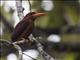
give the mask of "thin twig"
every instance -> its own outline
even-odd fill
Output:
[[[34,60],[38,60],[24,53],[23,54],[25,55],[33,59]]]
[[[31,4],[30,0],[28,0],[29,6],[30,13],[31,11],[32,13],[31,8]]]

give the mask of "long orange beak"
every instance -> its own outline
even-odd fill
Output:
[[[37,17],[47,15],[46,13],[37,13],[33,15],[33,16]]]

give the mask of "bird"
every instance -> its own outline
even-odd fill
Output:
[[[22,20],[16,25],[12,33],[11,38],[12,42],[21,41],[23,39],[28,39],[28,36],[33,32],[34,26],[34,22],[37,18],[38,17],[46,15],[46,13],[38,12],[31,12],[27,14],[26,14]]]

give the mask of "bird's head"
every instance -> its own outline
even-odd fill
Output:
[[[35,20],[38,17],[46,15],[46,13],[42,13],[40,12],[38,13],[38,12],[31,12],[27,14],[25,17],[30,18],[31,20]],[[32,18],[32,19],[31,18]]]

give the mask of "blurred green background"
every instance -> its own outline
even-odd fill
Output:
[[[58,43],[64,44],[59,47],[57,48],[61,48],[60,47],[65,45],[66,43],[66,45],[70,45],[75,47],[78,46],[80,48],[80,0],[34,0],[30,2],[32,2],[32,11],[40,12],[44,12],[48,14],[47,15],[39,18],[35,21],[35,28],[33,34],[36,36],[42,36],[43,40],[42,38],[43,41],[45,37],[46,38],[51,34],[55,34],[60,35],[61,39],[62,40]],[[8,5],[10,6],[6,6],[6,4],[9,4],[6,2],[13,3],[13,1],[9,2],[11,1],[1,1],[0,4],[0,33],[1,39],[11,40],[10,39],[12,30],[10,29],[14,29],[11,27],[14,26],[16,23],[16,20],[18,20],[17,22],[19,21],[16,17],[15,19],[15,14],[17,17],[16,11],[15,13],[16,9],[15,10],[16,6],[15,7]],[[55,47],[48,50],[49,52],[47,53],[49,53],[58,60],[80,60],[80,51],[71,51],[73,50],[69,51],[63,51],[59,52],[57,49],[57,52]],[[23,2],[25,2],[25,4],[29,5],[28,4],[27,0]],[[26,11],[26,8],[28,8],[27,6],[25,9]],[[70,47],[68,50],[71,49]],[[43,59],[38,58],[41,60]],[[25,6],[24,3],[23,5]],[[79,45],[77,45],[78,43]],[[2,60],[4,60],[3,58]],[[28,12],[26,14],[29,12],[25,11]]]

